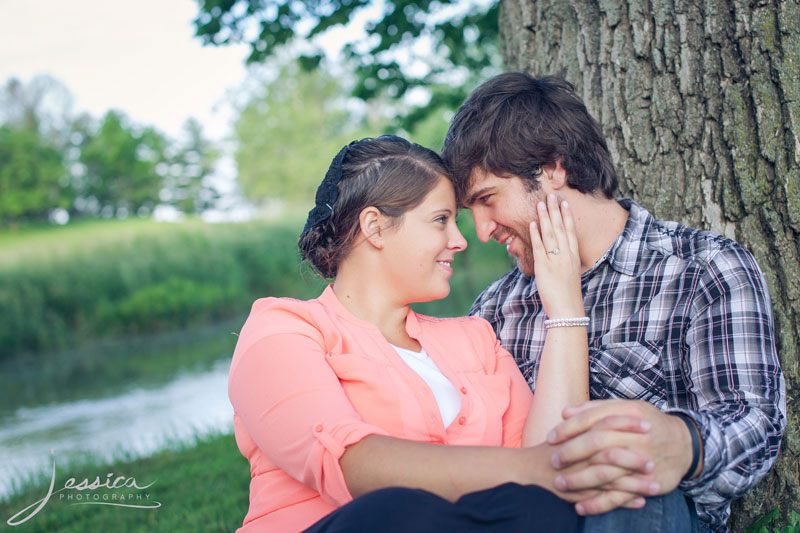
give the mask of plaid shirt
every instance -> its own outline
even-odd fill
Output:
[[[785,385],[775,347],[771,306],[764,278],[750,253],[739,244],[718,235],[670,222],[657,221],[646,210],[627,198],[618,202],[631,213],[622,233],[598,262],[582,276],[582,289],[589,328],[590,395],[594,399],[621,398],[647,401],[666,412],[684,412],[697,423],[704,445],[703,471],[696,479],[680,483],[680,488],[695,501],[699,517],[714,531],[727,531],[730,502],[748,491],[767,473],[778,453],[785,424]],[[505,348],[512,353],[530,386],[534,388],[545,338],[544,315],[535,280],[515,268],[487,288],[474,303],[470,313],[488,319]]]

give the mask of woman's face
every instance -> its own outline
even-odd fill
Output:
[[[450,292],[449,280],[453,272],[452,264],[455,254],[465,249],[467,244],[455,223],[456,207],[454,192],[451,182],[442,176],[421,204],[405,213],[400,223],[386,233],[383,257],[383,268],[391,285],[389,289],[404,303],[421,302],[445,298]]]

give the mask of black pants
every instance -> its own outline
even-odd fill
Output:
[[[464,495],[455,504],[424,490],[401,488],[388,488],[374,491],[359,497],[325,517],[307,529],[306,533],[328,533],[373,532],[385,533],[484,532],[490,531],[505,532],[575,532],[579,530],[581,518],[575,513],[573,506],[548,491],[537,486],[523,486],[513,483],[507,483],[497,487]]]

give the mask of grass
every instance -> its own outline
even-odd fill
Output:
[[[0,261],[0,359],[18,355],[63,353],[99,339],[120,338],[148,335],[226,319],[243,314],[255,298],[263,296],[288,296],[307,298],[316,296],[325,283],[301,265],[295,245],[301,222],[289,219],[281,221],[210,225],[195,221],[168,225],[140,220],[86,224],[73,228],[30,230],[29,238],[21,241],[5,235],[4,261]],[[465,315],[477,294],[510,266],[504,247],[477,245],[470,217],[463,217],[462,228],[471,244],[467,251],[457,256],[450,298],[415,306],[420,312],[440,316]]]
[[[76,347],[98,339],[152,334],[225,319],[243,314],[257,295],[282,295],[315,296],[322,284],[318,280],[302,278],[296,243],[300,223],[291,219],[278,222],[256,221],[244,224],[204,224],[197,221],[168,225],[144,221],[126,221],[33,232],[28,240],[17,242],[6,236],[13,243],[2,248],[5,261],[0,261],[0,357],[24,354],[47,354]]]
[[[0,234],[3,252],[14,260],[0,265],[0,391],[0,416],[18,407],[109,396],[131,386],[146,386],[164,383],[183,370],[208,368],[214,361],[232,354],[238,332],[253,300],[265,296],[315,297],[325,284],[306,266],[301,266],[295,247],[297,220],[277,222],[257,221],[249,224],[207,225],[195,220],[182,224],[160,224],[143,220],[88,222],[62,228],[27,228],[15,236]],[[465,315],[478,292],[510,266],[504,247],[478,244],[470,217],[461,217],[462,230],[470,242],[467,251],[456,257],[449,298],[413,306],[420,312],[437,316]]]
[[[41,532],[82,533],[88,531],[141,532],[162,531],[202,531],[206,532],[231,531],[240,526],[248,508],[249,470],[247,462],[237,450],[233,436],[229,434],[216,434],[198,438],[195,443],[173,446],[149,458],[123,459],[102,465],[89,460],[56,466],[55,490],[61,489],[69,476],[79,482],[86,478],[91,482],[97,477],[104,482],[107,473],[135,478],[138,486],[154,483],[140,494],[149,494],[149,502],[159,502],[162,506],[152,510],[124,508],[99,505],[74,505],[55,494],[36,516],[11,530],[18,532]],[[0,513],[5,521],[44,496],[50,484],[50,476],[41,475],[19,487],[15,494],[0,503]],[[747,529],[746,533],[800,533],[800,515],[792,511],[787,520],[782,522],[777,509],[760,518]],[[97,489],[82,494],[118,494],[120,490]]]
[[[24,227],[17,230],[0,229],[0,266],[6,266],[25,261],[31,261],[69,255],[77,249],[90,248],[121,242],[129,242],[141,237],[156,236],[173,231],[177,228],[202,228],[205,224],[199,219],[189,218],[179,224],[154,222],[150,219],[132,218],[124,220],[112,219],[78,219],[65,226],[54,226],[50,224],[43,224]]]
[[[110,498],[115,494],[130,494],[132,489],[65,490],[61,494],[74,494],[72,503],[56,493],[37,514],[26,522],[9,529],[16,532],[44,532],[83,533],[89,531],[140,532],[165,531],[179,531],[230,532],[240,526],[247,511],[250,474],[248,464],[238,451],[233,436],[228,433],[199,437],[196,443],[168,448],[151,457],[131,460],[124,459],[106,464],[98,464],[91,461],[56,466],[55,491],[63,487],[68,478],[73,477],[78,482],[88,478],[90,484],[97,477],[104,483],[107,473],[135,478],[137,485],[142,486],[154,482],[150,488],[132,493],[143,495],[142,501],[161,502],[158,509],[140,509],[101,505],[74,505],[77,494],[97,494],[101,502],[104,493]],[[49,471],[48,475],[29,481],[5,501],[0,502],[0,511],[4,522],[45,495],[50,483]],[[149,500],[144,499],[144,494],[149,494]]]
[[[316,297],[324,283],[299,265],[295,244],[302,222],[299,218],[276,222],[210,226],[194,219],[180,224],[160,224],[144,220],[78,222],[63,228],[35,227],[0,233],[0,328],[7,328],[0,336],[0,414],[16,407],[115,394],[127,386],[164,383],[183,370],[205,368],[233,351],[235,336],[252,301],[258,297],[287,295],[302,298]],[[110,464],[99,464],[91,459],[57,466],[56,490],[70,477],[94,479],[109,472],[135,477],[140,484],[156,481],[149,490],[152,500],[162,503],[159,509],[148,510],[92,505],[75,505],[54,499],[33,518],[12,531],[82,532],[87,531],[231,531],[240,526],[247,509],[249,477],[247,461],[241,456],[231,435],[210,435],[192,444],[171,446],[152,457],[143,459],[122,458]],[[511,266],[503,246],[478,244],[469,215],[458,223],[470,243],[467,251],[457,256],[448,299],[413,306],[420,312],[437,316],[465,315],[477,294]],[[50,478],[40,477],[30,479],[0,505],[6,520],[44,495]],[[800,533],[800,515],[792,511],[784,521],[777,509],[751,524],[747,533]],[[35,324],[34,342],[18,353],[9,342],[15,326]],[[15,301],[18,307],[8,308],[7,301]]]

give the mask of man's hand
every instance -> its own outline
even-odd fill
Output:
[[[630,476],[612,480],[600,469],[584,468],[575,472],[567,472],[557,478],[555,484],[562,491],[577,491],[583,493],[590,489],[622,490],[648,496],[668,493],[676,487],[687,472],[692,460],[691,436],[684,422],[676,417],[663,413],[647,402],[630,400],[598,400],[565,409],[563,414],[565,421],[551,431],[548,437],[548,443],[559,446],[552,458],[554,468],[559,470],[584,460],[596,465],[617,464],[617,456],[625,449],[649,458],[653,464],[652,474],[645,476]],[[590,514],[595,514],[597,506],[605,506],[602,493],[578,503]],[[631,431],[638,427],[640,431]]]
[[[521,449],[522,453],[526,456],[521,463],[530,466],[535,478],[532,482],[545,488],[565,500],[576,504],[576,510],[580,515],[605,513],[618,507],[639,508],[645,506],[645,499],[639,494],[647,494],[651,483],[646,476],[652,472],[653,464],[648,458],[630,450],[620,449],[605,450],[602,463],[593,459],[577,461],[570,465],[557,469],[553,467],[551,459],[558,448],[547,443],[542,443],[534,447]],[[589,476],[602,479],[605,486],[600,490],[596,484],[583,490],[575,488],[569,489],[558,482],[559,478],[571,475],[584,475],[588,472]],[[638,426],[631,431],[640,431]],[[591,502],[587,506],[582,502]]]

